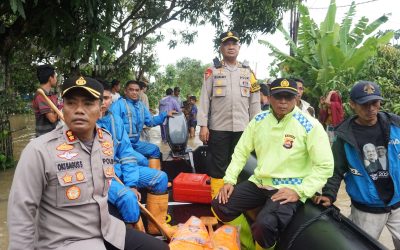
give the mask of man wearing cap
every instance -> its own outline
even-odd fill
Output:
[[[400,116],[379,111],[382,99],[380,88],[376,83],[367,81],[360,81],[352,87],[350,94],[350,105],[356,114],[342,122],[335,130],[336,137],[333,143],[332,148],[334,154],[335,166],[334,173],[322,190],[322,196],[315,196],[314,201],[328,207],[336,200],[338,190],[343,179],[346,184],[346,190],[351,199],[351,220],[375,239],[379,238],[385,224],[392,235],[395,248],[400,250],[400,163],[399,159],[400,145]],[[385,153],[385,162],[384,168],[377,159],[376,148]],[[371,165],[373,161],[377,162],[372,168]]]
[[[165,244],[145,234],[126,228],[123,222],[111,216],[108,212],[107,195],[111,180],[114,176],[113,157],[113,142],[110,134],[104,130],[96,126],[96,122],[100,115],[100,110],[103,88],[96,80],[88,77],[77,77],[67,79],[62,87],[62,95],[64,102],[63,112],[65,124],[61,124],[52,131],[31,141],[23,151],[16,169],[10,193],[8,206],[9,250],[32,249],[69,249],[169,249]]]
[[[296,105],[297,88],[296,82],[290,79],[280,78],[271,82],[270,110],[259,113],[250,122],[243,133],[235,149],[223,180],[225,184],[217,196],[212,202],[212,209],[217,218],[226,224],[241,226],[240,238],[242,249],[265,249],[273,248],[280,234],[286,227],[300,204],[313,196],[316,191],[321,189],[333,172],[333,158],[328,138],[321,124],[315,119],[301,111]],[[245,165],[248,158],[254,150],[257,156],[257,165],[252,176],[248,180],[237,184],[238,177]],[[261,210],[251,226],[251,228],[242,212],[261,206]]]
[[[208,144],[211,162],[209,163],[208,173],[211,177],[211,193],[213,198],[217,194],[219,189],[223,186],[223,182],[222,178],[230,161],[233,150],[246,126],[249,122],[260,110],[260,100],[259,87],[254,75],[248,65],[240,63],[236,60],[240,50],[239,37],[237,33],[233,31],[224,32],[220,37],[220,51],[223,57],[223,60],[214,59],[214,65],[205,71],[203,83],[200,98],[200,102],[197,119],[199,127],[201,127],[199,137],[203,143]]]

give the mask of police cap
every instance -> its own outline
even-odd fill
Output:
[[[225,32],[220,35],[220,39],[221,43],[225,43],[224,42],[229,40],[233,40],[237,42],[239,41],[239,36],[237,32],[233,31],[229,31]]]
[[[75,77],[72,77],[67,79],[63,84],[61,88],[62,88],[62,97],[64,97],[70,90],[78,88],[84,89],[97,99],[102,99],[104,89],[101,83],[94,79],[89,77],[79,76]]]

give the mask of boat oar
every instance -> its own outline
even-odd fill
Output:
[[[207,226],[209,233],[211,240],[214,232],[213,229],[213,226],[218,224],[218,222],[216,218],[212,216],[203,216],[201,217],[200,218],[200,219],[203,223],[204,224]]]
[[[157,220],[151,212],[142,204],[138,201],[137,200],[139,207],[143,213],[157,228],[165,238],[169,241],[170,241],[172,236],[168,234],[166,230],[162,224],[157,221]],[[116,176],[114,178],[120,183],[123,185],[125,184]]]
[[[36,93],[40,95],[44,98],[46,102],[53,111],[57,114],[60,119],[64,121],[64,118],[62,113],[48,97],[43,90],[44,89],[38,88],[36,91]]]

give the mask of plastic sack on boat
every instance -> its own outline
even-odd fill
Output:
[[[227,225],[225,225],[217,229],[213,235],[212,240],[213,249],[216,250],[240,250],[240,243],[239,234],[237,228],[233,226]]]
[[[200,219],[192,215],[187,222],[183,225],[179,227],[178,231],[174,234],[169,245],[171,250],[201,250],[210,249],[210,242],[209,235],[205,226]]]

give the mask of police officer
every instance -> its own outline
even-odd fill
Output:
[[[211,154],[211,163],[208,170],[209,175],[213,178],[211,180],[212,198],[216,195],[219,189],[223,184],[222,178],[229,163],[235,146],[246,126],[252,117],[260,111],[260,101],[259,86],[249,66],[238,62],[237,58],[240,49],[239,38],[238,34],[233,31],[228,31],[220,35],[220,51],[223,57],[223,60],[214,59],[214,65],[206,70],[200,97],[200,104],[197,118],[199,127],[201,127],[199,136],[202,142],[209,145],[209,151]]]
[[[100,115],[100,108],[103,91],[103,87],[95,80],[88,77],[76,77],[67,79],[62,87],[62,94],[64,101],[64,107],[63,112],[66,125],[59,125],[52,131],[31,141],[24,150],[18,163],[10,193],[8,207],[8,223],[10,235],[9,250],[31,249],[169,249],[163,242],[145,234],[126,228],[123,222],[111,216],[108,212],[107,203],[109,186],[114,174],[112,137],[106,131],[96,126],[96,122]]]

